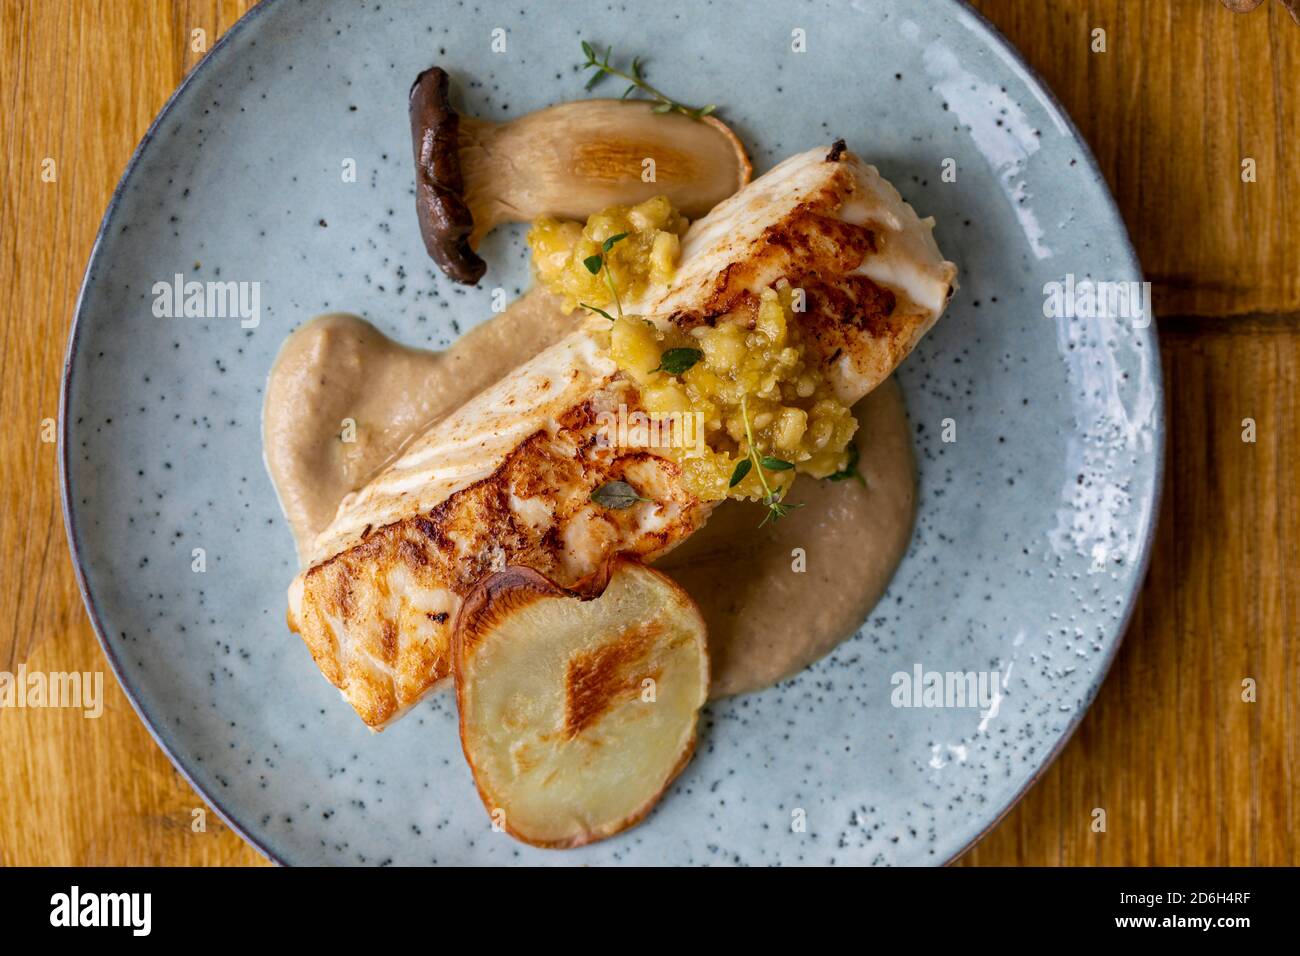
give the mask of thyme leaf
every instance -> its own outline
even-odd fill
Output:
[[[748,416],[746,399],[742,396],[741,403],[741,411],[748,449],[748,461],[758,465],[757,475],[764,492],[764,503],[769,511],[758,527],[762,528],[768,521],[775,521],[787,516],[794,510],[804,505],[787,503],[782,500],[782,490],[770,487],[763,469],[778,471],[793,469],[793,465],[770,456],[760,457],[755,447],[751,424]],[[742,480],[750,469],[748,468],[740,476]],[[733,486],[738,480],[733,472]]]
[[[639,57],[633,59],[628,72],[611,64],[612,47],[607,47],[602,58],[593,45],[584,40],[580,44],[586,61],[581,64],[581,69],[594,69],[593,73],[586,83],[584,88],[591,90],[608,75],[626,80],[630,85],[621,97],[626,100],[633,92],[638,90],[646,94],[654,103],[652,111],[659,114],[674,112],[699,120],[713,113],[717,107],[713,104],[696,108],[675,101],[647,82],[642,71],[642,63]]]
[[[596,313],[612,322],[616,321],[615,317],[604,310],[588,304],[579,302],[579,306],[589,311]]]
[[[603,274],[605,282],[616,308],[617,315],[621,318],[623,314],[619,295],[611,274],[605,257],[612,249],[615,244],[628,237],[629,233],[621,233],[609,237],[602,242],[601,252],[594,254],[583,259],[583,266],[594,276]],[[606,312],[583,304],[583,308],[589,308],[614,321]]]
[[[796,509],[804,507],[804,503],[788,503],[781,501],[779,491],[764,499],[769,509],[768,513],[758,527],[763,527],[769,520],[774,522],[787,516]]]
[[[661,371],[671,375],[681,375],[700,361],[703,357],[703,352],[698,349],[687,347],[669,349],[663,352],[659,366],[650,370],[651,373]]]
[[[590,499],[597,504],[605,508],[620,510],[630,507],[638,502],[648,502],[652,500],[640,496],[632,486],[624,481],[617,480],[608,482],[595,489],[591,494]]]
[[[748,474],[752,468],[752,459],[746,458],[737,463],[730,480],[729,487],[733,488],[741,482]]]

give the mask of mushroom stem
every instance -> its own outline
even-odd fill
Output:
[[[753,169],[736,134],[713,115],[697,120],[677,113],[655,114],[646,101],[599,99],[575,101],[548,107],[504,123],[458,116],[446,102],[446,73],[435,67],[422,74],[412,92],[412,129],[417,145],[417,184],[427,177],[439,188],[417,196],[421,227],[430,254],[453,280],[474,283],[480,274],[463,267],[468,260],[482,263],[472,250],[498,224],[547,216],[581,220],[608,206],[637,203],[664,194],[687,218],[698,218],[748,183]],[[417,118],[417,89],[425,85],[433,89],[420,99],[436,103],[437,109],[422,108]]]

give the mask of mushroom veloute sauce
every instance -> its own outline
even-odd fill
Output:
[[[708,625],[713,698],[754,691],[797,673],[855,633],[884,592],[910,540],[916,504],[915,465],[901,391],[892,377],[855,406],[860,479],[830,481],[805,476],[793,487],[789,502],[803,504],[778,521],[763,523],[765,506],[736,501],[721,502],[703,529],[656,562],[694,597]],[[269,376],[263,413],[265,459],[301,556],[333,516],[344,496],[363,486],[426,428],[563,336],[575,323],[562,298],[539,284],[501,313],[476,327],[444,351],[415,350],[391,340],[362,318],[344,314],[324,314],[299,327],[285,342]]]

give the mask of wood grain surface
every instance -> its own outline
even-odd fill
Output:
[[[1156,288],[1170,419],[1168,477],[1151,574],[1112,673],[1074,739],[1021,803],[962,860],[962,864],[1299,864],[1297,589],[1290,571],[1300,557],[1300,415],[1295,372],[1300,355],[1300,29],[1277,2],[1240,16],[1209,0],[979,0],[974,4],[1010,37],[1065,103],[1097,155]],[[128,157],[159,108],[202,53],[191,48],[198,29],[209,47],[252,3],[241,0],[0,0],[0,151],[7,173],[0,227],[0,421],[0,670],[104,671],[106,703],[98,720],[65,710],[0,710],[0,864],[257,864],[263,859],[209,813],[152,740],[111,677],[82,608],[68,557],[58,502],[55,445],[42,440],[43,424],[56,417],[62,358],[77,288],[100,218]],[[1091,52],[1092,30],[1106,30],[1107,52]],[[1258,687],[1255,703],[1241,700],[1245,678]],[[1255,159],[1256,182],[1240,178],[1246,158]],[[1242,441],[1244,418],[1256,422],[1255,442]],[[1107,811],[1105,833],[1091,828],[1097,808]]]

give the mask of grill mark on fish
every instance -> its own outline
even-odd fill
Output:
[[[398,551],[399,555],[407,565],[413,569],[417,569],[427,564],[429,559],[426,550],[421,544],[410,538],[403,538],[398,545]]]
[[[681,472],[673,462],[639,450],[618,451],[595,447],[596,410],[593,401],[584,401],[557,415],[557,431],[540,430],[523,441],[492,474],[458,491],[426,513],[376,528],[367,539],[305,572],[303,605],[325,615],[338,614],[345,622],[358,652],[397,671],[391,678],[356,668],[321,668],[343,690],[368,725],[381,726],[449,673],[452,622],[447,615],[423,615],[432,633],[402,649],[398,631],[383,610],[391,572],[399,566],[407,571],[417,591],[458,602],[481,580],[510,563],[533,567],[567,586],[594,570],[564,548],[563,528],[583,514],[607,529],[603,537],[617,545],[612,549],[643,557],[657,554],[702,524],[710,507],[674,487]],[[662,528],[641,528],[627,511],[608,512],[590,503],[590,492],[603,483],[649,465],[671,496],[655,505],[656,514],[672,509]],[[332,632],[320,613],[303,613],[297,627],[318,661],[336,654]],[[540,529],[531,528],[511,506],[511,495],[542,501],[551,519]],[[373,596],[373,602],[361,607],[357,592]]]
[[[382,643],[384,651],[383,660],[390,665],[395,661],[398,649],[398,636],[395,624],[390,620],[385,620],[381,623]]]
[[[807,282],[803,285],[809,306],[804,324],[818,331],[833,327],[842,332],[846,324],[857,330],[861,330],[874,337],[885,334],[889,319],[894,313],[897,302],[895,294],[864,275],[850,275],[831,281],[819,281]]]
[[[755,315],[761,303],[761,289],[774,286],[783,279],[798,288],[807,277],[842,275],[859,267],[865,259],[880,249],[875,229],[867,225],[847,222],[837,216],[852,188],[852,172],[837,173],[836,179],[794,208],[788,216],[770,225],[715,276],[699,307],[693,310],[676,310],[671,317],[673,323],[686,329],[702,325],[713,327],[721,316]]]

